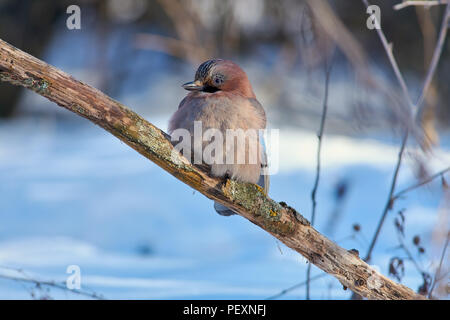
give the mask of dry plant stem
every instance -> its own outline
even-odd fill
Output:
[[[450,231],[447,235],[445,244],[441,255],[440,262],[439,266],[435,274],[432,286],[429,293],[428,298],[432,298],[432,294],[436,284],[439,281],[438,278],[440,275],[441,270],[443,262],[447,248],[449,243],[450,237]]]
[[[447,4],[446,11],[443,21],[438,43],[434,52],[432,61],[426,77],[424,83],[418,102],[416,105],[417,111],[423,103],[423,97],[425,96],[434,73],[441,54],[443,44],[445,37],[450,11],[450,4]],[[387,204],[384,210],[379,223],[365,260],[370,261],[371,254],[381,228],[387,213],[392,206],[395,199],[393,196],[395,189],[395,185],[401,164],[403,152],[408,138],[408,129],[403,137],[395,172],[392,181]],[[392,52],[392,48],[388,43],[382,29],[376,29],[390,62],[405,97],[412,110],[414,110],[414,106],[408,93],[408,89]],[[368,0],[362,0],[367,8],[369,5]]]
[[[427,74],[425,78],[422,90],[420,95],[416,104],[416,121],[419,120],[422,115],[423,109],[426,105],[424,102],[428,89],[430,85],[437,66],[440,59],[450,22],[450,3],[448,3],[446,7],[444,16],[441,25],[439,36],[433,55]]]
[[[424,6],[428,8],[428,7],[432,6],[446,4],[450,2],[447,0],[431,0],[429,1],[403,1],[403,2],[393,6],[394,10],[400,10],[406,7],[411,6]]]
[[[418,103],[414,106],[408,92],[407,87],[394,56],[393,57],[392,46],[388,44],[385,36],[380,26],[380,28],[376,30],[384,47],[394,72],[401,87],[406,100],[411,108],[411,113],[415,110],[417,115],[423,103],[423,98],[425,95],[434,74],[442,49],[442,44],[438,43],[435,49],[430,67],[428,71]],[[402,159],[403,154],[407,141],[409,132],[409,128],[407,128],[404,134],[394,174],[392,181],[387,203],[384,210],[366,256],[365,261],[369,262],[371,258],[371,255],[386,217],[387,214],[392,207],[395,200],[393,197],[395,190],[395,186]],[[446,38],[445,37],[449,16],[450,3],[446,6],[446,11],[441,28],[440,37]],[[367,0],[362,0],[367,9],[369,5]],[[352,298],[356,298],[354,294]]]
[[[397,230],[397,235],[398,241],[400,245],[399,247],[404,251],[408,260],[412,262],[418,273],[422,276],[427,273],[425,272],[426,271],[422,268],[413,256],[405,243],[403,239],[403,235],[398,232]]]
[[[73,78],[69,75],[0,40],[0,80],[27,88],[100,126],[181,181],[187,184],[207,197],[228,207],[275,237],[289,247],[301,254],[308,260],[322,270],[338,279],[342,284],[360,295],[372,299],[424,299],[412,290],[385,277],[359,258],[325,237],[312,227],[307,220],[294,209],[283,203],[279,203],[267,197],[262,189],[256,185],[211,177],[207,172],[192,164],[174,149],[168,135],[126,107],[97,90]],[[380,287],[374,288],[367,285],[367,279],[374,276],[379,279]]]
[[[404,96],[410,106],[412,111],[413,104],[409,94],[407,86],[401,73],[395,58],[393,54],[392,47],[388,42],[381,27],[376,29],[376,33],[377,32],[380,39],[385,50],[394,72],[398,81],[400,85]],[[366,8],[371,4],[366,0],[362,0]],[[377,22],[379,25],[380,23],[378,20]]]
[[[316,207],[317,203],[316,199],[316,195],[319,183],[320,178],[321,162],[321,157],[322,141],[324,130],[328,106],[328,100],[329,82],[332,66],[331,62],[329,65],[325,62],[325,85],[323,105],[320,125],[318,135],[318,143],[316,161],[317,166],[316,169],[316,173],[314,185],[311,194],[312,205],[311,224],[313,226],[315,221]],[[308,264],[307,268],[306,281],[306,299],[310,301],[310,286],[311,268],[311,264]]]
[[[368,252],[364,260],[367,262],[370,262],[371,256],[376,243],[380,232],[383,225],[388,212],[389,212],[393,205],[393,197],[395,189],[402,158],[406,145],[408,137],[408,132],[407,130],[403,137],[401,146],[400,150],[398,154],[398,158],[394,173],[392,180],[390,189],[387,201],[384,208],[383,212],[377,227],[376,231],[370,244]]]
[[[429,69],[417,104],[414,106],[410,98],[407,87],[392,51],[392,47],[388,43],[384,34],[382,28],[376,29],[390,62],[395,74],[404,94],[405,98],[410,106],[412,111],[416,110],[416,112],[421,109],[426,92],[432,79],[441,54],[443,43],[445,38],[448,21],[450,14],[450,4],[447,4],[446,11],[442,24],[438,43],[437,43]],[[378,238],[379,233],[383,225],[387,213],[392,206],[396,198],[393,198],[397,176],[401,165],[403,152],[407,142],[409,130],[408,127],[403,137],[395,172],[392,180],[390,193],[384,210],[365,259],[366,263],[370,261],[372,251]],[[369,5],[368,0],[362,0],[367,8]]]
[[[427,184],[437,178],[443,176],[446,172],[450,171],[450,167],[447,168],[442,170],[438,172],[426,179],[410,186],[396,193],[394,197],[393,196],[393,200],[395,200],[399,198],[403,195],[410,191],[411,191],[424,185]]]
[[[2,279],[11,280],[19,282],[25,282],[34,284],[34,285],[42,287],[43,286],[51,287],[79,295],[92,298],[95,299],[102,300],[105,299],[101,296],[94,293],[91,293],[76,289],[68,289],[65,283],[61,282],[62,283],[58,283],[53,281],[43,281],[30,278],[26,278],[10,276],[0,274],[0,278]]]

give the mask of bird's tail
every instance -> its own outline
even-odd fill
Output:
[[[224,206],[217,202],[214,202],[214,208],[218,214],[219,214],[223,216],[230,216],[236,214],[236,212]]]

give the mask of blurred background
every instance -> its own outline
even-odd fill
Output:
[[[174,0],[120,0],[53,1],[0,0],[0,39],[59,68],[120,101],[165,131],[168,120],[186,93],[180,85],[193,79],[198,64],[212,57],[232,59],[247,72],[256,95],[267,112],[269,127],[280,129],[280,171],[271,178],[270,197],[293,206],[309,219],[311,214],[311,192],[315,178],[317,136],[323,104],[326,66],[332,65],[322,157],[322,172],[317,198],[316,228],[345,248],[356,248],[364,257],[386,202],[404,127],[408,124],[408,107],[399,102],[402,94],[376,31],[366,28],[367,12],[362,1]],[[211,202],[181,183],[100,128],[29,91],[0,82],[0,298],[86,298],[51,286],[38,286],[23,279],[65,281],[67,265],[79,265],[82,276],[82,290],[108,298],[125,299],[264,299],[305,280],[306,260],[239,216],[224,218],[214,213]],[[382,230],[371,261],[383,273],[418,291],[431,287],[423,273],[435,277],[449,228],[450,192],[444,175],[406,194],[395,202]],[[422,7],[414,6],[395,11],[392,7],[402,1],[371,1],[381,8],[381,25],[392,47],[413,101],[417,101],[435,47],[445,6]],[[399,191],[450,165],[450,41],[446,42],[419,121],[427,137],[425,152],[411,137],[398,180]],[[347,299],[352,295],[330,276],[322,276],[312,282],[311,295],[313,299]],[[68,30],[66,7],[76,4],[81,8],[81,29]],[[433,294],[440,298],[448,298],[448,273],[443,272]],[[280,298],[305,299],[305,290],[301,285]],[[399,232],[398,217],[404,217],[403,232]],[[448,253],[441,269],[448,272]],[[313,267],[313,277],[323,272]]]

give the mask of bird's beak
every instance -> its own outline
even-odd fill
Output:
[[[201,91],[204,87],[202,82],[198,80],[194,81],[188,82],[182,85],[183,88],[189,91]]]

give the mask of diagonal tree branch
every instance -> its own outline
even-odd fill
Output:
[[[0,40],[0,80],[27,88],[100,126],[181,181],[187,184],[209,198],[227,206],[260,227],[303,256],[322,270],[338,279],[345,286],[362,296],[372,299],[424,299],[424,297],[382,275],[354,254],[342,248],[315,230],[303,216],[283,202],[279,203],[267,197],[257,185],[210,177],[205,171],[193,165],[174,150],[168,135],[126,107],[97,90],[75,79],[58,69]],[[376,277],[378,286],[371,286],[367,281]]]

